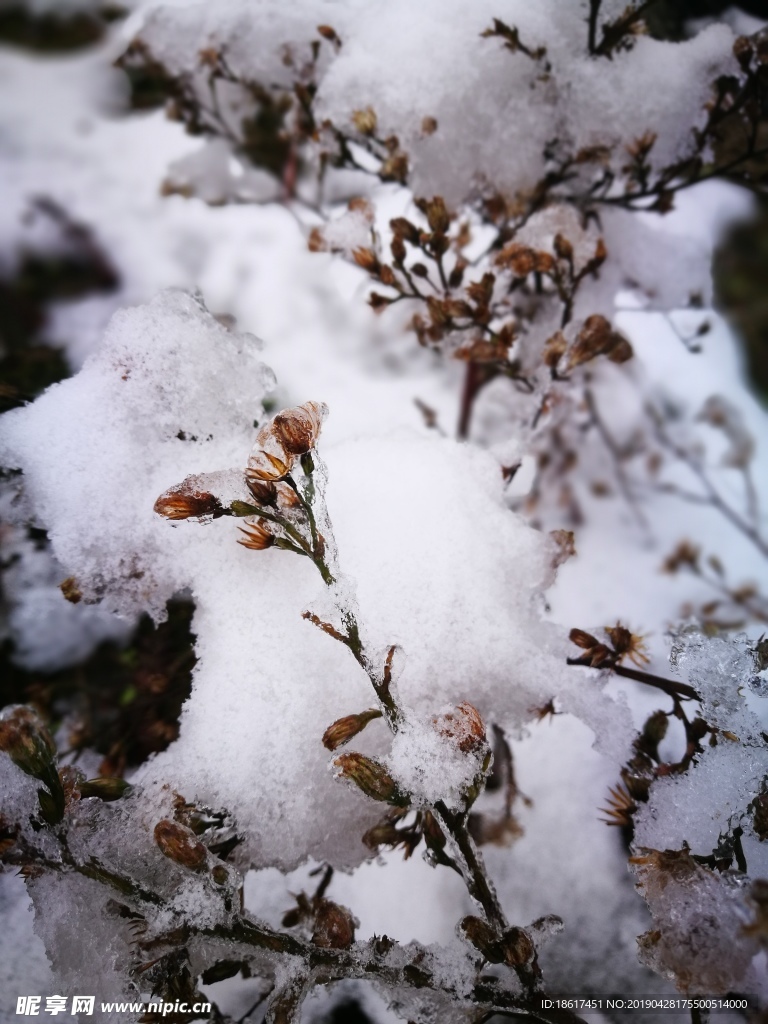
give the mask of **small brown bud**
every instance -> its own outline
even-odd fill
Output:
[[[586,319],[570,351],[568,364],[568,368],[572,369],[601,355],[606,355],[614,362],[623,362],[632,357],[633,351],[627,339],[618,332],[613,330],[608,320],[600,314],[594,314]]]
[[[504,959],[503,953],[500,949],[496,935],[491,927],[483,919],[469,914],[461,920],[459,924],[460,933],[469,943],[479,950],[490,963],[501,963]]]
[[[131,791],[131,786],[123,778],[102,777],[79,783],[79,790],[82,798],[96,797],[105,802],[111,802],[119,799]]]
[[[433,814],[428,810],[422,812],[422,829],[426,845],[429,849],[440,850],[444,848],[446,844],[446,838],[441,828]]]
[[[554,560],[555,567],[558,567],[572,557],[576,555],[575,540],[573,531],[558,529],[550,531],[550,535],[556,546],[556,554]]]
[[[343,717],[332,724],[325,732],[322,738],[322,742],[327,749],[332,751],[343,745],[363,730],[370,721],[382,717],[382,712],[378,709],[370,709],[360,713]]]
[[[417,262],[410,267],[412,275],[422,278],[426,278],[428,275],[428,269],[423,263]]]
[[[332,949],[347,949],[354,943],[355,935],[355,923],[353,917],[346,908],[327,899],[322,899],[317,902],[314,931],[312,937],[313,944],[321,948]]]
[[[368,302],[374,312],[379,313],[383,311],[393,300],[376,292],[372,292],[368,298]]]
[[[403,239],[412,245],[418,246],[420,241],[420,235],[416,226],[405,218],[400,217],[390,220],[390,227],[394,235]]]
[[[367,272],[374,275],[378,275],[380,268],[380,263],[376,254],[372,249],[365,247],[359,247],[354,249],[352,255],[355,263]]]
[[[422,135],[428,136],[434,134],[438,127],[438,122],[433,116],[426,116],[422,118],[421,127]]]
[[[21,705],[9,705],[0,714],[0,749],[9,755],[16,766],[20,768],[24,773],[40,780],[47,780],[52,770],[55,772],[54,761],[56,747],[48,731],[40,718],[31,708]]]
[[[254,524],[249,524],[245,527],[238,527],[239,531],[244,534],[244,538],[238,539],[238,543],[251,550],[265,550],[272,546],[275,542],[275,538],[266,527],[264,520],[260,520]]]
[[[64,598],[71,603],[76,604],[82,600],[82,593],[74,576],[70,576],[61,582],[59,587]]]
[[[341,41],[335,30],[329,25],[324,24],[317,26],[317,30],[320,35],[327,40],[333,43],[337,46],[341,46]]]
[[[484,724],[478,710],[469,701],[464,701],[454,708],[433,718],[433,723],[440,734],[454,741],[460,750],[465,753],[476,752],[486,744],[486,734]]]
[[[563,235],[559,233],[554,237],[554,248],[558,257],[571,261],[573,260],[574,250],[571,242]]]
[[[567,348],[567,341],[561,330],[548,339],[545,345],[543,357],[545,365],[551,369],[555,369]]]
[[[170,520],[181,520],[221,515],[222,509],[218,498],[209,492],[190,490],[185,490],[183,483],[180,487],[167,490],[156,501],[154,505],[154,512]]]
[[[315,225],[310,231],[308,239],[308,248],[310,252],[328,252],[330,247],[321,228]]]
[[[273,433],[288,454],[296,456],[304,454],[316,445],[323,422],[328,412],[327,406],[323,403],[309,401],[299,406],[283,411],[276,416],[273,422]]]
[[[742,69],[746,71],[750,65],[754,52],[753,46],[751,40],[745,36],[740,36],[734,41],[733,48],[733,52]]]
[[[440,234],[446,234],[450,226],[450,218],[444,201],[441,196],[435,196],[430,200],[423,204],[422,208],[427,217],[428,223],[431,231]]]
[[[519,927],[513,927],[505,933],[500,943],[504,961],[507,965],[515,967],[533,962],[536,952],[534,944],[529,934],[523,929]]]
[[[370,849],[375,851],[380,846],[390,846],[394,847],[398,845],[402,842],[403,837],[400,831],[390,822],[384,821],[372,827],[365,832],[362,837],[363,843]]]
[[[364,109],[354,111],[352,115],[352,122],[355,128],[362,134],[368,136],[373,136],[377,128],[377,117],[375,111],[369,106]]]
[[[515,276],[523,278],[534,272],[547,273],[554,269],[555,263],[554,258],[548,253],[536,250],[518,243],[512,243],[501,250],[496,259],[497,264],[510,269]]]
[[[206,848],[196,837],[192,831],[184,826],[164,818],[154,828],[154,838],[156,843],[165,856],[191,870],[198,871],[206,866],[208,853]]]
[[[449,287],[453,289],[460,287],[462,284],[467,262],[463,257],[459,257],[451,271],[448,278]]]
[[[390,245],[392,256],[396,263],[401,263],[405,260],[407,253],[405,245],[402,236],[395,234],[392,239]]]
[[[404,153],[396,152],[387,158],[382,164],[379,170],[379,175],[382,181],[395,181],[401,184],[405,184],[408,174],[408,156]]]
[[[570,631],[569,636],[570,640],[579,647],[585,649],[589,649],[598,645],[598,640],[590,634],[578,628],[575,628]]]
[[[340,776],[351,781],[364,793],[372,799],[386,802],[399,803],[402,799],[395,782],[381,763],[356,752],[350,752],[341,755],[333,761],[335,767],[339,769]]]

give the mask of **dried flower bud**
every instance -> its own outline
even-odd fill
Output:
[[[606,631],[618,656],[620,662],[625,655],[638,666],[648,663],[649,659],[645,652],[644,636],[634,634],[618,621],[614,627],[606,627]]]
[[[355,921],[351,914],[346,908],[327,899],[322,899],[317,902],[314,931],[312,937],[313,944],[322,948],[331,949],[347,949],[354,943],[355,935]]]
[[[375,111],[369,106],[362,110],[357,110],[352,113],[352,122],[355,128],[362,134],[368,136],[373,136],[377,128],[377,117]]]
[[[428,848],[432,850],[442,850],[446,844],[446,838],[441,828],[433,814],[428,810],[422,811],[422,828],[425,841]]]
[[[406,241],[412,245],[418,246],[420,242],[420,235],[417,227],[403,216],[390,220],[390,227],[394,235]]]
[[[479,712],[471,703],[464,701],[457,706],[433,718],[433,723],[440,734],[454,741],[460,750],[465,753],[475,752],[482,748],[486,742],[486,734],[484,724]]]
[[[365,247],[359,247],[353,250],[352,255],[355,263],[367,272],[374,275],[378,275],[381,268],[379,260],[376,254],[372,249]]]
[[[532,962],[536,954],[535,946],[529,934],[523,929],[519,927],[513,927],[505,933],[500,943],[504,962],[511,967],[521,966]]]
[[[436,196],[420,205],[427,218],[429,226],[432,232],[443,234],[447,233],[450,226],[450,218],[444,201],[441,196]]]
[[[81,601],[83,596],[75,577],[69,576],[59,584],[59,589],[66,600],[73,604],[77,604]]]
[[[79,790],[82,798],[96,797],[105,802],[111,802],[119,799],[131,791],[131,786],[123,778],[101,777],[79,783]]]
[[[317,26],[317,30],[320,35],[327,40],[333,43],[337,46],[341,46],[341,41],[337,33],[331,26],[324,24]]]
[[[496,259],[497,264],[510,269],[515,276],[522,278],[534,272],[547,273],[554,269],[555,263],[554,258],[548,253],[536,250],[518,243],[512,243],[502,249]]]
[[[422,135],[428,136],[434,134],[438,127],[438,122],[433,116],[426,116],[422,118],[421,127]]]
[[[590,634],[578,628],[573,628],[569,634],[569,639],[580,648],[589,649],[597,645],[599,640]]]
[[[555,369],[567,348],[567,341],[562,331],[558,331],[546,341],[543,357],[544,364],[551,369]]]
[[[327,749],[332,751],[343,745],[363,730],[370,721],[382,717],[382,712],[378,709],[370,709],[360,713],[343,717],[332,724],[325,732],[322,738],[322,742]]]
[[[275,538],[266,527],[264,519],[257,522],[259,523],[249,524],[245,527],[239,527],[240,532],[244,534],[244,538],[238,539],[238,543],[251,550],[265,550],[270,547],[275,543]]]
[[[274,482],[283,478],[290,472],[294,459],[286,452],[281,450],[282,458],[270,452],[260,448],[255,448],[249,456],[246,472],[246,479],[270,482]],[[275,445],[276,439],[272,436],[266,439]],[[261,443],[261,439],[257,439],[257,443]]]
[[[559,233],[554,237],[554,248],[558,257],[571,261],[573,260],[574,250],[571,242],[566,237]]]
[[[467,915],[459,922],[459,930],[463,938],[480,951],[487,960],[492,963],[501,963],[505,959],[500,949],[496,935],[492,928],[482,919],[472,915]]]
[[[155,842],[165,856],[191,870],[198,871],[206,866],[208,853],[206,848],[196,837],[192,830],[175,822],[165,819],[155,825],[154,834]]]
[[[403,838],[401,833],[390,821],[384,821],[372,827],[365,832],[362,837],[363,843],[370,849],[375,851],[380,846],[390,846],[394,847],[400,844]]]
[[[627,339],[612,328],[608,320],[600,314],[594,314],[585,321],[570,351],[568,368],[572,369],[601,355],[606,355],[614,362],[623,362],[632,357],[633,351]]]
[[[575,541],[573,531],[558,529],[550,531],[550,535],[556,546],[556,553],[553,562],[555,567],[562,565],[569,559],[576,555]]]
[[[246,469],[246,484],[251,494],[259,506],[272,506],[276,504],[277,496],[277,489],[275,483],[261,480],[255,477]]]
[[[341,755],[333,761],[334,766],[339,769],[339,775],[351,781],[364,793],[372,799],[380,801],[395,803],[401,802],[401,795],[395,782],[381,763],[356,752],[350,752]]]
[[[287,453],[294,456],[305,454],[316,445],[323,422],[329,410],[324,403],[310,401],[298,406],[284,411],[277,415],[273,422],[274,435],[282,445]]]
[[[170,520],[182,520],[207,516],[217,517],[224,513],[218,498],[209,492],[190,490],[185,490],[183,483],[180,487],[167,490],[157,499],[154,505],[154,512]]]
[[[48,781],[53,770],[55,774],[54,758],[56,753],[55,744],[41,719],[31,708],[21,705],[12,705],[5,708],[0,715],[0,749],[9,755],[16,766],[20,768],[24,773],[42,781]]]
[[[746,71],[750,65],[754,52],[752,42],[747,36],[740,36],[734,41],[733,48],[733,52],[742,69]]]

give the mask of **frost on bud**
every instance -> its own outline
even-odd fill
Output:
[[[198,871],[205,867],[208,853],[207,848],[197,839],[192,831],[184,826],[164,818],[154,828],[154,840],[163,854],[170,859],[191,870]]]
[[[340,776],[353,782],[365,795],[375,800],[392,803],[402,803],[403,799],[394,780],[380,762],[356,752],[351,752],[340,755],[333,762]]]
[[[317,907],[312,941],[314,945],[327,949],[347,949],[353,944],[355,937],[355,920],[346,908],[327,899],[322,899],[317,902]]]
[[[210,516],[216,518],[224,514],[218,498],[209,492],[186,489],[183,483],[177,487],[172,488],[163,493],[156,501],[154,505],[154,512],[166,518],[172,520],[181,520]]]
[[[275,543],[275,538],[269,531],[264,524],[265,520],[259,520],[259,523],[249,524],[245,527],[239,527],[240,532],[244,534],[244,538],[239,538],[238,543],[251,550],[265,550],[270,547]]]
[[[433,720],[435,726],[440,734],[454,741],[460,750],[464,753],[474,753],[481,749],[486,744],[486,736],[485,727],[479,712],[471,703],[464,701],[457,706],[436,716]]]
[[[382,712],[378,709],[370,709],[360,713],[342,717],[327,728],[321,740],[328,750],[332,751],[343,745],[363,730],[370,721],[382,717]]]
[[[323,403],[310,401],[299,406],[284,411],[276,416],[273,422],[274,435],[288,454],[295,456],[305,454],[316,445],[323,422],[328,412],[328,407]]]
[[[131,786],[123,778],[109,777],[102,777],[79,783],[79,789],[81,797],[96,797],[106,802],[111,802],[119,799],[131,791]]]
[[[375,134],[377,127],[377,117],[375,111],[369,106],[362,110],[357,110],[352,113],[352,122],[355,128],[363,135],[371,136]]]

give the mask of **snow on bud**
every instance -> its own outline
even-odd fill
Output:
[[[476,753],[486,745],[486,736],[485,727],[479,712],[471,703],[464,701],[457,706],[434,717],[433,722],[439,733],[453,741],[463,753]]]
[[[193,832],[184,826],[164,818],[154,828],[154,840],[163,854],[170,859],[191,870],[198,871],[206,866],[208,853],[207,848],[198,840]]]
[[[338,775],[353,782],[362,792],[372,799],[385,802],[396,803],[402,803],[402,797],[394,780],[380,762],[356,752],[350,752],[341,755],[332,762],[338,770]]]
[[[382,717],[382,712],[378,709],[370,709],[361,713],[346,716],[338,720],[327,728],[322,738],[322,742],[327,749],[332,751],[343,745],[363,730],[370,721]]]
[[[350,912],[346,908],[327,899],[322,899],[317,902],[317,907],[312,941],[314,945],[327,949],[347,949],[353,944],[355,937],[355,921]]]
[[[499,945],[503,955],[503,960],[508,966],[516,967],[531,963],[534,959],[536,954],[534,943],[527,931],[519,927],[513,927],[505,933]]]
[[[163,493],[156,501],[154,505],[154,511],[165,518],[172,520],[181,520],[211,516],[217,518],[224,513],[218,498],[210,492],[187,490],[184,483],[176,487],[172,488]]]
[[[323,403],[311,401],[278,414],[273,421],[273,434],[291,456],[302,455],[314,448],[317,442],[323,422],[328,413],[328,407]]]

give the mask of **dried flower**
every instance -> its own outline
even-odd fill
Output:
[[[332,724],[325,732],[322,738],[322,742],[327,749],[332,751],[343,745],[363,730],[370,721],[382,717],[382,712],[378,709],[370,709],[360,713],[343,717]]]
[[[613,627],[606,627],[606,632],[611,640],[619,662],[626,656],[639,667],[649,662],[649,658],[645,652],[646,648],[644,637],[633,633],[619,622]]]
[[[284,460],[262,449],[251,452],[245,474],[247,480],[253,480],[273,482],[283,479],[290,471],[292,467],[292,459],[288,458]]]
[[[218,498],[209,492],[187,489],[183,484],[178,487],[169,489],[160,496],[154,504],[154,511],[165,518],[172,520],[181,520],[211,516],[217,518],[223,514],[223,509]]]
[[[237,528],[244,534],[244,539],[239,539],[238,543],[251,550],[265,550],[270,547],[275,543],[275,537],[266,527],[265,520],[261,519],[256,523],[248,524],[244,527]]]
[[[78,787],[82,798],[96,797],[105,802],[111,802],[119,799],[131,791],[131,786],[123,778],[107,777],[102,777],[91,780],[80,782]]]
[[[165,856],[191,870],[198,871],[206,866],[208,854],[207,849],[196,837],[192,830],[176,822],[165,819],[157,823],[154,830],[154,839],[161,851]]]
[[[80,602],[83,596],[75,577],[71,576],[60,582],[59,588],[65,599],[71,603],[76,604]]]
[[[610,787],[607,802],[608,806],[599,810],[607,816],[602,821],[611,826],[622,827],[632,827],[632,815],[637,811],[637,805],[631,796],[622,785]]]

